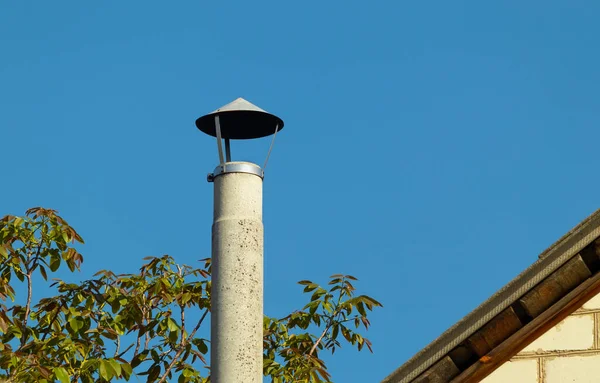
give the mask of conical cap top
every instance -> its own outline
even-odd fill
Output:
[[[271,114],[242,98],[239,98],[224,106],[219,108],[211,113],[201,117],[196,120],[196,126],[203,132],[216,138],[215,115],[219,117],[222,138],[235,139],[248,139],[264,137],[273,134],[276,128],[282,130],[284,123],[280,118]]]
[[[219,108],[210,114],[215,114],[220,112],[241,111],[256,111],[258,112],[269,113],[264,110],[244,99],[240,97],[228,104]]]

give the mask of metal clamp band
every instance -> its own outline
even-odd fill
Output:
[[[221,175],[229,173],[244,173],[256,175],[262,179],[264,175],[263,169],[259,166],[255,164],[247,162],[227,162],[217,166],[213,172],[213,173],[208,174],[207,179],[208,182],[213,182],[215,178]]]

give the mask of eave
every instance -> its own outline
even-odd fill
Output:
[[[541,254],[538,260],[472,312],[457,323],[385,379],[381,383],[410,383],[478,382],[533,341],[543,333],[577,309],[600,291],[600,209],[584,220]]]

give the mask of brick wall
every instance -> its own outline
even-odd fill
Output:
[[[561,383],[567,382],[580,383],[595,383],[600,382],[600,342],[599,338],[600,316],[600,294],[586,303],[583,307],[558,324],[528,346],[520,353],[504,364],[481,382],[490,383]]]

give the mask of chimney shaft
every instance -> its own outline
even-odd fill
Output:
[[[212,229],[211,346],[211,383],[262,383],[263,368],[262,357],[263,329],[263,235],[262,212],[262,170],[256,164],[234,162],[224,164],[230,169],[239,168],[252,168],[255,172],[228,172],[216,175],[214,179],[214,217]]]

